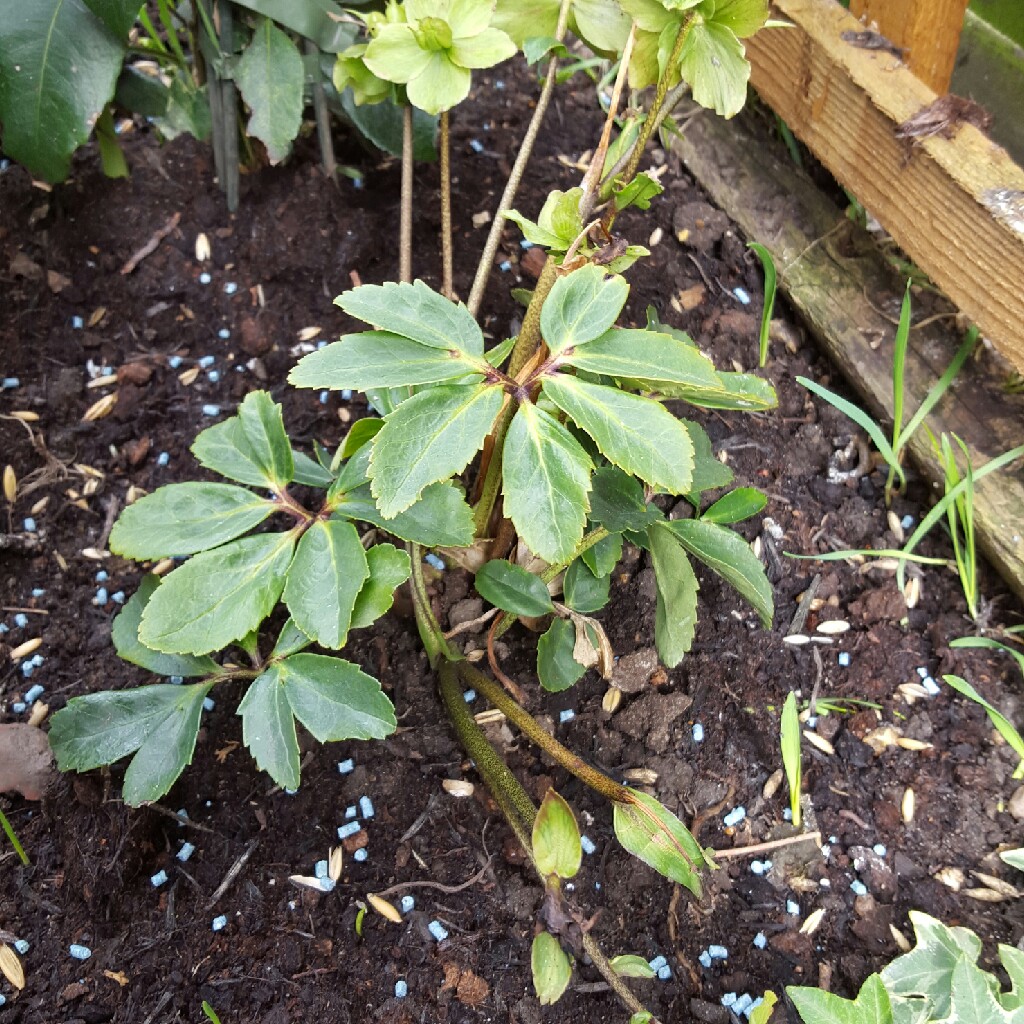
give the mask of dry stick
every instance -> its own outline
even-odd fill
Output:
[[[558,61],[557,56],[553,56],[549,62],[545,82],[496,211],[474,279],[467,305],[469,311],[474,317],[478,315],[506,219],[505,214],[512,206],[554,91]],[[562,0],[555,37],[560,42],[564,39],[571,0]]]
[[[259,840],[253,839],[228,871],[223,880],[211,897],[206,906],[207,911],[213,907],[236,879],[258,846]]]
[[[400,280],[404,283],[412,283],[412,231],[413,209],[413,113],[411,105],[406,104],[403,109],[403,130],[400,229]]]
[[[722,859],[735,858],[755,855],[799,843],[812,841],[817,845],[821,844],[821,832],[815,831],[768,842],[723,850],[712,850],[712,854],[715,858]]]
[[[454,300],[453,281],[452,221],[451,200],[450,137],[450,112],[446,110],[440,113],[440,161],[441,195],[442,269],[442,293],[446,298]]]
[[[526,700],[525,695],[520,687],[509,677],[503,671],[498,663],[494,648],[494,631],[499,620],[495,620],[487,635],[487,655],[490,666],[496,677],[517,702],[523,704]]]
[[[464,890],[479,882],[490,869],[494,857],[491,856],[480,870],[465,882],[454,886],[431,881],[414,881],[398,883],[376,893],[374,895],[384,898],[413,888],[424,888],[441,891],[446,894],[454,894]]]
[[[163,240],[175,230],[179,223],[181,218],[180,212],[175,212],[163,226],[153,233],[146,243],[131,256],[122,267],[120,271],[122,275],[131,274],[141,262],[155,251]]]

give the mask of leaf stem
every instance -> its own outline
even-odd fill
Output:
[[[506,220],[505,212],[511,208],[529,161],[544,118],[553,94],[557,74],[558,58],[554,55],[548,63],[547,74],[540,95],[499,203],[476,271],[467,306],[474,318],[478,315]],[[572,0],[562,0],[555,37],[560,43],[564,38]]]
[[[407,546],[411,564],[411,579],[410,584],[417,626],[431,665],[435,666],[440,658],[454,662],[460,656],[452,650],[443,633],[431,606],[423,574],[421,546],[410,541]]]
[[[454,299],[453,282],[452,223],[451,196],[450,141],[450,112],[446,110],[440,113],[440,162],[441,196],[442,270],[442,294],[449,299]]]
[[[400,222],[400,279],[402,283],[412,283],[412,231],[413,209],[413,108],[407,102],[403,108],[403,130]]]

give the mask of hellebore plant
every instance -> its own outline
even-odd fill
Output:
[[[367,19],[365,50],[341,55],[343,75],[367,73],[406,84],[409,103],[441,113],[442,203],[447,192],[447,109],[467,94],[471,70],[510,56],[516,43],[549,59],[541,95],[506,188],[466,306],[450,300],[450,221],[443,218],[443,295],[411,276],[411,173],[403,178],[401,281],[355,287],[335,301],[367,326],[300,360],[289,377],[295,387],[361,391],[378,416],[357,421],[334,453],[317,446],[313,458],[292,449],[279,405],[264,391],[248,395],[234,416],[200,433],[191,449],[200,464],[230,482],[171,484],[126,507],[110,536],[111,551],[141,561],[187,558],[164,576],[149,575],[114,622],[113,641],[120,656],[168,680],[160,684],[75,698],[52,719],[51,740],[62,769],[88,770],[133,755],[124,777],[124,799],[133,806],[161,798],[191,760],[204,706],[244,689],[238,707],[244,741],[260,767],[289,790],[301,781],[297,721],[319,741],[383,738],[397,727],[394,708],[376,680],[340,655],[352,630],[365,628],[390,609],[397,587],[409,582],[416,623],[453,727],[547,891],[532,961],[541,1001],[554,1002],[569,984],[572,958],[586,953],[637,1020],[652,1020],[621,979],[643,973],[630,955],[608,961],[560,886],[579,868],[579,838],[572,812],[552,791],[538,810],[468,711],[462,691],[471,686],[544,752],[612,804],[614,831],[625,849],[697,895],[709,858],[679,819],[654,798],[606,777],[550,736],[523,706],[528,699],[495,660],[493,641],[521,618],[550,620],[538,643],[537,674],[541,689],[563,691],[593,667],[609,680],[615,653],[595,614],[608,602],[612,574],[627,542],[647,552],[657,581],[656,644],[665,664],[678,665],[694,641],[698,588],[692,558],[724,577],[769,626],[774,606],[762,565],[731,526],[761,510],[765,497],[751,488],[734,489],[710,504],[704,496],[732,482],[701,426],[668,410],[669,399],[709,409],[765,410],[776,404],[772,387],[753,375],[718,371],[688,336],[648,315],[644,326],[619,326],[630,289],[620,272],[645,252],[610,233],[616,214],[632,204],[644,209],[662,186],[637,169],[649,132],[632,126],[611,138],[641,21],[633,11],[657,7],[669,20],[661,33],[673,53],[696,30],[745,31],[767,12],[761,0],[663,4],[590,0],[537,5],[555,13],[550,39],[532,37],[534,12],[516,18],[503,3],[496,29],[484,0],[410,1]],[[608,119],[594,162],[579,188],[550,195],[536,222],[515,218],[549,255],[517,336],[487,350],[477,318],[500,234],[551,96],[570,18],[586,42],[620,60]],[[424,568],[424,549],[474,573],[477,592],[494,607],[487,645],[492,678],[469,661],[437,619]],[[666,62],[645,127],[672,108],[668,88],[689,65]],[[665,515],[672,496],[683,497],[689,516]],[[701,73],[729,75],[708,58]],[[411,169],[411,137],[403,161]]]

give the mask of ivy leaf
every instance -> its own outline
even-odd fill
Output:
[[[576,628],[569,620],[555,617],[548,630],[538,639],[537,656],[537,665],[538,677],[542,687],[549,692],[560,692],[571,687],[585,674],[586,668],[574,659],[573,654],[576,641]]]
[[[294,621],[301,631],[324,647],[338,649],[345,645],[356,598],[369,574],[366,555],[355,527],[348,521],[317,521],[303,534],[288,572],[283,598]]]
[[[251,536],[197,555],[169,574],[151,598],[143,614],[140,639],[145,645],[162,652],[200,654],[218,650],[245,636],[259,625],[275,606],[282,592],[295,545],[294,534],[288,533]]]
[[[770,628],[774,612],[773,595],[762,564],[741,536],[724,527],[701,520],[677,520],[666,524],[688,551],[727,581],[754,607],[765,629]]]
[[[586,451],[562,424],[532,403],[526,402],[521,405],[508,430],[502,456],[504,510],[531,551],[548,562],[555,563],[569,558],[582,538],[589,506],[588,493],[593,463]]]
[[[303,388],[351,389],[365,391],[372,389],[434,383],[470,374],[478,374],[480,369],[478,362],[466,358],[453,349],[445,351],[393,334],[377,331],[344,335],[339,341],[311,353],[300,360],[288,376],[292,386]]]
[[[242,535],[263,521],[277,509],[275,503],[259,497],[249,490],[228,484],[187,482],[165,486],[126,507],[112,529],[110,537],[110,550],[125,557],[140,560],[192,554],[217,546]]]
[[[655,523],[648,528],[647,532],[655,575],[657,596],[655,630],[656,646],[661,659],[669,669],[679,664],[692,647],[697,617],[697,598],[699,585],[687,555],[676,538],[668,531],[664,523]]]
[[[682,77],[691,86],[694,100],[702,106],[713,110],[721,116],[731,118],[741,110],[746,100],[750,66],[745,57],[744,46],[729,27],[715,21],[695,20],[691,26],[683,47],[679,66]]]
[[[637,480],[617,467],[606,466],[598,469],[592,477],[591,506],[591,518],[613,533],[645,530],[650,523],[661,518],[660,510],[646,505],[642,488]]]
[[[1019,1009],[1024,1008],[1024,952],[1015,947],[1000,943],[998,947],[1001,962],[1011,983],[1011,992],[1002,994],[1001,1001],[1004,1007],[1008,1009]],[[1013,853],[1021,854],[1019,850],[1000,853],[1001,860],[1024,871],[1024,861],[1018,856],[1016,864],[1013,859],[1008,859],[1008,854]]]
[[[125,775],[123,794],[126,803],[133,806],[155,801],[165,794],[192,758],[204,699],[213,683],[184,685],[160,684],[129,690],[100,692],[74,698],[52,718],[49,738],[61,771],[85,771],[115,762],[137,751]]]
[[[389,519],[385,519],[380,513],[373,499],[369,485],[365,485],[342,496],[335,506],[335,515],[370,523],[397,537],[429,547],[467,547],[473,542],[473,515],[462,494],[453,484],[445,482],[433,484],[426,488],[419,499],[410,508]]]
[[[543,393],[593,438],[603,455],[616,465],[652,485],[676,494],[686,493],[690,486],[693,461],[693,446],[685,426],[657,402],[601,385],[591,384],[564,374],[544,378]]]
[[[652,797],[629,788],[630,802],[615,802],[613,816],[615,833],[624,848],[664,876],[685,886],[699,898],[701,894],[701,884],[698,871],[706,862],[700,846],[678,818]]]
[[[748,519],[763,510],[767,502],[766,496],[755,488],[737,488],[725,495],[708,508],[700,517],[701,521],[723,525],[732,524]]]
[[[534,938],[531,953],[531,963],[534,988],[541,1005],[550,1005],[558,1001],[564,993],[571,979],[572,969],[568,956],[562,949],[558,941],[550,932],[542,931]]]
[[[609,575],[622,557],[623,539],[621,534],[612,533],[596,543],[582,553],[581,557],[595,577],[602,578]]]
[[[263,18],[257,24],[249,44],[243,53],[235,70],[234,79],[251,113],[247,131],[265,144],[271,164],[279,163],[286,157],[301,125],[305,73],[302,57],[289,36],[278,28],[270,18]]]
[[[280,787],[289,790],[297,789],[300,782],[300,754],[294,718],[276,663],[252,683],[238,707],[238,713],[243,719],[243,741],[261,770],[266,771]]]
[[[599,337],[611,328],[621,312],[629,293],[629,286],[622,277],[609,276],[599,267],[589,264],[557,280],[544,303],[541,313],[541,328],[543,337],[552,353],[557,354],[566,348],[582,345]]]
[[[612,377],[636,380],[657,386],[663,383],[682,384],[698,388],[715,387],[718,376],[711,361],[696,349],[681,342],[669,335],[646,330],[624,329],[612,329],[562,358],[563,362],[583,370]]]
[[[353,609],[350,629],[362,628],[370,625],[391,608],[396,588],[405,582],[412,575],[409,554],[387,543],[375,545],[366,552],[369,575],[358,595]]]
[[[291,482],[294,476],[293,458],[291,448],[283,422],[282,407],[273,401],[267,391],[255,391],[248,394],[239,406],[237,413],[242,430],[255,464],[270,483],[272,489],[277,490]]]
[[[386,418],[384,426],[374,439],[370,467],[372,490],[382,516],[390,518],[410,507],[430,484],[447,479],[463,470],[483,444],[502,406],[503,392],[501,387],[442,385],[413,395]]]
[[[496,559],[486,563],[476,574],[475,585],[478,592],[489,603],[501,609],[521,616],[536,617],[553,612],[554,607],[546,585],[539,577],[522,567],[501,559]]]
[[[818,988],[789,986],[786,991],[800,1014],[804,1024],[893,1024],[893,1015],[889,995],[879,975],[874,973],[864,983],[854,1001],[848,1000]]]
[[[160,653],[145,646],[139,639],[139,630],[144,609],[161,582],[160,577],[148,573],[142,580],[138,589],[114,620],[111,632],[112,641],[119,656],[124,660],[155,673],[166,676],[197,677],[211,674],[219,671],[219,665],[208,656],[196,657]]]
[[[565,604],[575,611],[585,614],[592,614],[604,608],[609,599],[611,578],[609,574],[597,578],[581,557],[571,563],[566,572],[563,584]]]
[[[482,356],[484,348],[483,335],[475,320],[464,305],[451,302],[421,281],[416,281],[411,284],[390,282],[383,285],[362,285],[337,297],[334,302],[351,315],[383,331],[398,335],[432,348],[444,350],[455,349],[469,356]]]
[[[548,788],[535,819],[532,831],[532,849],[537,869],[544,877],[555,875],[563,879],[570,879],[578,873],[583,858],[579,831],[576,820],[568,803],[554,789]]]

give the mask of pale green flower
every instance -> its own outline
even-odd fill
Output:
[[[405,85],[410,103],[432,115],[451,109],[468,95],[471,82],[471,70],[490,67],[514,55],[517,47],[506,33],[490,26],[494,7],[492,0],[406,0],[403,9],[406,19],[405,24],[385,24],[378,26],[364,56],[366,66],[381,79]]]

